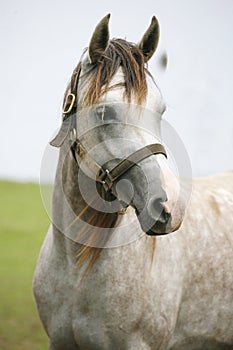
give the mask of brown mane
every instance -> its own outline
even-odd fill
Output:
[[[82,100],[78,103],[83,107],[97,104],[102,95],[111,89],[120,86],[124,86],[124,97],[129,104],[134,97],[136,103],[140,105],[145,102],[147,95],[147,85],[146,74],[153,78],[146,67],[143,53],[135,44],[122,39],[112,39],[106,50],[102,55],[98,63],[89,71],[84,76],[88,87],[84,93]],[[81,218],[85,217],[85,221],[90,225],[88,230],[85,226],[80,235],[85,242],[78,253],[77,258],[78,266],[82,266],[85,262],[89,262],[85,271],[88,272],[94,264],[102,252],[103,248],[94,248],[100,246],[104,246],[111,236],[111,229],[116,225],[118,216],[117,214],[111,214],[96,210],[87,205],[78,216]],[[113,86],[110,85],[113,78],[119,68],[121,68],[124,76],[124,81]],[[77,79],[81,70],[81,61],[75,69],[70,81]],[[100,227],[109,228],[105,234],[101,233]],[[65,100],[69,89],[69,85],[65,95]],[[87,212],[92,213],[86,217]],[[155,240],[153,239],[153,246],[155,246]]]

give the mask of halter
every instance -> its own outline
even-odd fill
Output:
[[[70,148],[74,158],[77,163],[84,161],[95,177],[97,182],[101,184],[103,188],[106,192],[112,192],[113,185],[120,177],[136,164],[152,155],[163,154],[167,159],[167,155],[164,146],[158,143],[147,145],[131,154],[126,158],[120,161],[115,167],[110,170],[102,167],[93,159],[77,137],[76,126],[77,96],[78,85],[81,68],[76,73],[75,71],[74,77],[71,82],[70,91],[66,97],[63,108],[63,119],[62,126],[58,134],[50,143],[52,146],[59,147],[63,144],[68,135],[70,135],[69,139],[70,143]]]

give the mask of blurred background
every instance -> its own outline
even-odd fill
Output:
[[[177,0],[146,0],[142,1],[108,0],[90,1],[66,0],[40,0],[0,1],[0,43],[1,47],[0,84],[1,111],[0,118],[0,191],[1,196],[0,209],[0,228],[1,232],[0,261],[1,284],[0,295],[0,349],[45,349],[47,340],[38,319],[31,292],[31,280],[39,249],[49,222],[41,203],[38,185],[26,182],[38,183],[40,174],[41,162],[45,148],[60,123],[61,105],[65,88],[71,74],[90,38],[94,27],[105,14],[111,12],[110,28],[112,37],[121,37],[137,43],[150,23],[152,15],[156,15],[160,23],[161,35],[158,51],[149,63],[149,68],[161,89],[167,104],[167,110],[164,117],[178,133],[184,144],[190,157],[194,176],[203,176],[233,169],[233,101],[232,97],[233,85],[233,2],[229,0],[197,0],[193,1]],[[161,58],[165,51],[169,57],[166,71],[161,69]]]
[[[233,130],[233,42],[232,38],[233,26],[233,4],[232,0],[214,1],[156,0],[137,2],[120,0],[116,1],[107,0],[82,2],[76,0],[60,1],[11,0],[0,3],[1,29],[1,42],[0,89],[1,105],[0,152],[0,178],[6,178],[38,181],[41,159],[46,145],[60,122],[60,113],[64,90],[74,67],[78,62],[83,50],[88,44],[94,27],[105,14],[111,12],[110,28],[112,37],[122,37],[134,42],[138,42],[154,14],[158,17],[161,29],[161,36],[158,52],[149,63],[149,67],[162,91],[168,107],[165,117],[176,130],[184,142],[190,157],[194,176],[201,176],[227,170],[232,168]],[[160,69],[159,59],[165,50],[168,56],[168,66],[165,72]]]

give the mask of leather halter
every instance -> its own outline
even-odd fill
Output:
[[[59,147],[63,144],[68,135],[70,134],[70,147],[74,158],[76,162],[85,161],[89,169],[95,177],[97,182],[101,183],[105,191],[111,191],[113,186],[117,179],[118,179],[136,164],[152,155],[163,154],[166,158],[167,156],[165,149],[161,144],[157,143],[148,145],[138,150],[119,162],[112,170],[105,169],[101,166],[93,159],[77,137],[76,126],[77,95],[78,82],[81,70],[81,66],[78,72],[76,70],[71,82],[70,91],[67,95],[64,103],[63,112],[63,119],[62,126],[58,134],[50,143],[52,146]]]

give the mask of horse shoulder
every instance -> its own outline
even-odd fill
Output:
[[[66,257],[65,251],[60,244],[55,241],[64,238],[59,232],[55,240],[56,233],[51,225],[43,243],[34,275],[33,286],[33,290],[39,314],[50,340],[50,349],[61,349],[67,348],[72,349],[77,349],[77,346],[74,340],[72,326],[72,320],[71,316],[72,312],[72,305],[73,283],[72,284],[73,278],[70,278],[71,271],[71,267]]]

